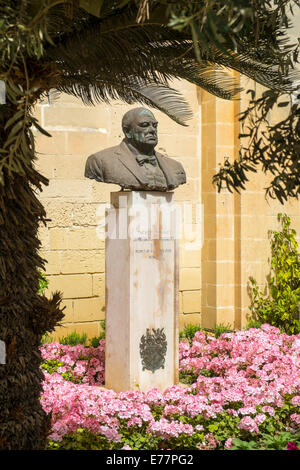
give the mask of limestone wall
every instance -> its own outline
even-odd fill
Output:
[[[182,162],[187,174],[187,184],[175,189],[175,200],[183,207],[192,208],[191,218],[187,215],[183,220],[185,229],[180,247],[180,329],[186,323],[199,323],[211,329],[216,323],[230,323],[232,327],[239,328],[245,325],[249,302],[247,284],[249,276],[254,276],[262,286],[269,269],[269,242],[267,236],[268,230],[278,228],[276,217],[277,212],[287,212],[290,216],[300,242],[300,201],[293,201],[283,207],[280,203],[265,200],[266,178],[261,174],[254,175],[245,192],[240,195],[232,194],[225,190],[218,194],[210,181],[226,155],[231,160],[237,155],[239,126],[236,114],[246,106],[246,95],[242,94],[242,100],[229,102],[214,97],[185,82],[175,82],[176,86],[183,92],[193,108],[194,116],[188,128],[180,126],[161,113],[154,111],[159,123],[159,151]],[[111,105],[84,106],[81,101],[63,94],[60,99],[53,103],[46,101],[37,105],[35,112],[43,127],[53,135],[51,139],[36,132],[36,141],[38,153],[37,168],[50,179],[50,183],[40,195],[50,220],[46,228],[41,227],[42,254],[47,261],[46,271],[50,282],[47,295],[56,290],[63,291],[65,310],[64,327],[56,329],[56,336],[60,337],[72,331],[85,332],[91,337],[100,333],[100,320],[105,318],[105,270],[104,241],[96,234],[104,205],[109,202],[110,191],[119,191],[119,186],[102,184],[83,177],[85,161],[88,155],[102,149],[119,143],[122,138],[121,117],[131,106],[115,102]],[[202,230],[204,237],[203,247],[199,246]],[[201,214],[195,209],[204,207],[201,224]],[[246,89],[249,83],[243,82]]]
[[[64,94],[59,99],[53,102],[46,100],[36,106],[35,113],[44,128],[51,134],[52,138],[36,133],[36,141],[38,156],[36,164],[38,170],[50,179],[50,183],[39,196],[46,209],[49,220],[47,227],[41,227],[40,236],[42,243],[41,253],[47,261],[46,271],[49,282],[48,295],[57,289],[63,292],[65,310],[64,327],[56,329],[56,336],[60,337],[72,331],[85,332],[90,336],[98,335],[100,331],[100,320],[105,319],[105,264],[104,241],[99,238],[97,231],[105,203],[109,202],[110,191],[119,191],[120,186],[98,183],[83,177],[86,158],[92,153],[119,143],[123,137],[121,122],[123,114],[129,109],[138,105],[130,106],[115,101],[111,106],[103,104],[92,107],[84,106],[80,100]],[[188,128],[179,125],[159,111],[154,112],[159,122],[159,143],[157,149],[161,152],[182,162],[187,174],[187,184],[176,189],[176,202],[182,206],[186,203],[198,203],[201,198],[200,160],[201,152],[199,91],[188,83],[178,84],[193,108],[194,116]],[[188,233],[188,250],[185,250],[185,240],[181,241],[180,260],[180,296],[181,328],[184,320],[189,321],[200,322],[201,288],[201,253],[199,248],[191,250],[191,241]],[[193,231],[199,230],[195,214],[190,220],[186,217]]]
[[[231,162],[238,156],[240,124],[237,117],[238,113],[246,109],[249,95],[242,91],[239,101],[226,101],[217,98],[203,91],[201,95],[202,111],[202,198],[204,206],[204,244],[202,250],[202,292],[201,321],[204,326],[211,328],[217,323],[229,324],[237,329],[246,325],[249,314],[249,301],[248,286],[249,276],[254,277],[263,289],[266,285],[266,276],[270,271],[270,243],[267,230],[278,230],[280,226],[277,220],[277,214],[285,212],[291,217],[292,225],[297,231],[297,240],[300,246],[300,201],[293,200],[283,205],[276,201],[265,198],[265,189],[268,185],[268,178],[261,172],[250,174],[245,192],[231,194],[226,188],[219,194],[211,183],[211,179],[218,169],[219,164],[223,164],[225,155]],[[245,91],[256,86],[251,80],[242,77],[241,84]],[[278,108],[271,118],[275,120],[284,118],[284,110]]]

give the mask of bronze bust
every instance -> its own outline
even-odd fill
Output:
[[[164,191],[173,190],[181,184],[186,183],[186,175],[182,165],[173,159],[165,156],[154,150],[158,142],[157,133],[157,121],[151,111],[145,108],[135,108],[124,114],[122,121],[122,127],[125,137],[121,143],[117,146],[106,149],[89,156],[86,162],[85,171],[85,177],[93,179],[100,182],[118,184],[122,189],[159,191]]]

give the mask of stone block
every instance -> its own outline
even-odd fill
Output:
[[[197,290],[201,288],[201,270],[198,268],[182,268],[180,269],[179,280],[179,289],[180,291],[191,290]]]
[[[75,299],[74,302],[74,321],[77,322],[96,321],[105,319],[105,297],[95,297],[91,298]]]
[[[254,239],[245,241],[242,245],[243,247],[241,254],[242,259],[249,261],[260,261],[263,263],[267,261],[271,254],[270,244],[269,240],[265,239],[257,240]]]
[[[35,162],[35,169],[44,176],[49,179],[53,178],[53,169],[51,163],[51,158],[55,158],[57,156],[52,156],[41,154],[40,154]]]
[[[64,274],[97,273],[105,271],[105,257],[104,250],[74,250],[70,251],[65,251],[61,252],[61,273]]]
[[[195,250],[191,249],[184,249],[184,246],[180,251],[180,267],[184,268],[187,267],[196,267],[200,268],[201,266],[201,250],[199,249]]]
[[[234,260],[234,256],[235,254],[234,252],[235,244],[234,240],[228,239],[218,239],[216,242],[217,257],[217,261],[230,261]]]
[[[225,326],[230,326],[230,330],[234,328],[235,318],[235,311],[234,306],[230,307],[218,307],[217,312],[216,319],[216,323],[220,325],[221,323]]]
[[[120,190],[120,186],[112,184],[97,182],[93,180],[92,183],[92,202],[96,203],[109,203],[110,199],[110,194],[113,192],[119,191]]]
[[[186,314],[185,315],[184,313],[179,315],[179,331],[182,331],[186,325],[197,325],[201,324],[201,317],[200,313]]]
[[[73,300],[63,300],[61,303],[61,307],[65,309],[63,310],[64,316],[63,320],[62,318],[62,323],[69,323],[74,321],[74,315]]]
[[[185,170],[186,174],[188,178],[200,178],[201,174],[201,162],[200,158],[191,157],[193,158],[188,157],[184,158],[178,157],[175,159],[180,162],[183,166]],[[169,155],[168,155],[168,156],[172,157]]]
[[[212,284],[205,284],[203,287],[202,295],[203,299],[203,305],[210,307],[216,307],[217,305],[217,298],[218,288],[216,285]]]
[[[70,179],[80,179],[84,180],[84,170],[85,166],[86,156],[80,155],[40,155],[36,163],[36,167],[41,173],[49,178]]]
[[[100,332],[100,321],[93,321],[95,322],[65,323],[60,327],[56,327],[54,332],[50,335],[57,339],[57,341],[61,338],[71,334],[71,333],[76,332],[80,334],[86,334],[89,339],[96,336],[99,336]]]
[[[41,243],[41,248],[44,250],[49,250],[49,242],[50,240],[49,231],[48,227],[45,227],[42,223],[39,227],[37,236]]]
[[[105,296],[105,274],[101,273],[99,274],[93,274],[92,277],[92,295],[101,297]]]
[[[56,274],[60,274],[61,264],[60,256],[60,252],[51,251],[47,250],[41,250],[41,257],[46,260],[45,269],[46,273],[46,277],[47,275]]]
[[[56,227],[67,227],[72,225],[73,217],[72,213],[73,211],[73,204],[62,200],[50,199],[43,199],[42,202],[46,212],[47,218],[50,219],[47,223],[47,228]]]
[[[68,248],[68,228],[58,228],[54,227],[49,229],[50,237],[50,249],[53,250],[67,250]]]
[[[100,220],[97,214],[101,204],[89,202],[87,203],[74,203],[72,207],[72,215],[71,224],[74,226],[97,226]]]
[[[76,179],[51,179],[48,186],[43,189],[43,191],[40,195],[41,200],[53,198],[58,199],[63,199],[70,202],[78,202],[80,199],[85,202],[90,201],[92,196],[92,187],[90,182],[88,181]]]
[[[103,250],[105,247],[105,240],[101,239],[97,233],[97,227],[74,227],[68,231],[68,248],[71,250]]]
[[[54,106],[47,107],[44,107],[44,125],[46,129],[50,127],[53,128],[57,127],[69,129],[71,127],[76,128],[93,129],[97,129],[101,128],[107,131],[107,114],[105,108],[101,107],[81,106],[62,107]]]
[[[225,284],[223,285],[218,285],[216,289],[217,291],[217,305],[215,305],[219,308],[224,308],[225,310],[229,308],[233,308],[235,303],[235,291],[233,283],[232,285]]]
[[[180,136],[172,134],[166,134],[160,133],[159,138],[158,149],[161,148],[165,149],[166,154],[169,156],[182,158],[183,157],[191,157],[195,156],[197,159],[200,154],[198,147],[198,136]]]
[[[217,263],[217,284],[223,284],[230,285],[234,284],[234,277],[235,271],[234,266],[234,262],[233,260],[231,261],[223,261],[225,262],[219,261]]]
[[[188,313],[200,312],[201,310],[201,292],[200,290],[198,291],[184,291],[182,292],[183,302],[183,313],[187,314]]]
[[[199,181],[195,180],[187,180],[187,183],[178,187],[176,190],[175,195],[175,201],[196,201],[199,193]]]
[[[234,103],[231,101],[217,100],[216,102],[216,106],[215,121],[216,123],[223,126],[224,124],[227,125],[233,124],[235,119],[235,114]]]
[[[208,260],[210,261],[203,260],[202,265],[202,282],[205,284],[216,284],[217,272],[217,266],[215,261]]]
[[[53,292],[57,290],[63,292],[63,299],[72,299],[84,297],[89,297],[93,295],[92,282],[92,275],[88,274],[71,274],[69,275],[63,275],[49,276],[49,285],[46,294],[48,295]]]
[[[66,146],[66,132],[62,131],[51,131],[51,137],[46,136],[42,134],[37,131],[35,134],[35,143],[36,153],[46,154],[47,155],[51,154],[56,155],[65,154],[67,149]]]
[[[233,122],[231,123],[223,123],[219,125],[217,125],[216,132],[216,143],[219,144],[219,143],[224,146],[226,145],[227,146],[234,145],[235,140],[234,127]]]
[[[233,215],[219,215],[218,213],[217,217],[216,226],[216,238],[228,238],[233,239],[234,233],[234,219]]]
[[[207,328],[212,329],[215,327],[217,316],[217,311],[215,306],[211,307],[206,306],[202,306],[201,315],[201,325],[203,328]]]
[[[99,131],[91,132],[75,132],[67,131],[67,149],[64,153],[72,155],[72,154],[89,156],[89,155],[97,152],[108,147],[107,134]]]

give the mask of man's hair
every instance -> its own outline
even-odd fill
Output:
[[[126,128],[130,128],[130,126],[135,115],[140,112],[142,111],[146,111],[149,113],[154,114],[149,109],[142,107],[139,107],[132,109],[125,113],[122,119],[122,129]]]

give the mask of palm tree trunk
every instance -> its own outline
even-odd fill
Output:
[[[64,315],[59,307],[61,299],[59,293],[54,294],[51,300],[38,294],[39,282],[39,269],[44,267],[44,262],[39,255],[40,242],[37,237],[39,224],[45,221],[45,212],[35,193],[35,188],[41,188],[41,184],[47,184],[47,180],[35,171],[33,166],[26,166],[25,175],[13,174],[9,175],[6,169],[4,173],[4,184],[0,186],[0,340],[4,341],[6,348],[6,364],[0,364],[0,449],[13,450],[36,450],[45,448],[47,435],[50,428],[50,416],[46,416],[39,399],[42,387],[43,374],[40,368],[41,360],[39,349],[42,337],[46,331],[52,331]]]

